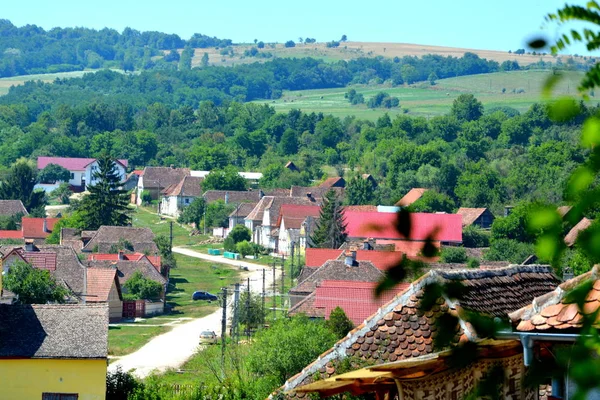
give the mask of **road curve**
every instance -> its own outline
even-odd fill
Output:
[[[145,345],[135,352],[120,358],[108,366],[108,371],[113,372],[120,366],[123,371],[131,371],[137,377],[142,379],[153,373],[161,373],[170,368],[178,368],[190,358],[198,349],[199,333],[203,330],[212,330],[220,335],[222,310],[220,309],[211,314],[175,327],[170,331],[153,338]],[[265,266],[238,260],[231,260],[220,257],[203,254],[189,249],[174,247],[173,252],[210,261],[239,267],[243,266],[248,267],[248,273],[244,274],[242,283],[246,283],[246,278],[250,277],[250,289],[255,292],[262,292],[262,270]],[[266,273],[266,286],[272,285],[272,274]]]

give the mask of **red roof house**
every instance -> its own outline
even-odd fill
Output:
[[[326,261],[338,259],[343,252],[343,250],[339,249],[315,248],[307,248],[305,254],[305,266],[311,268],[316,268],[322,266]]]
[[[23,234],[22,230],[0,230],[0,239],[23,239]]]
[[[402,198],[395,204],[396,206],[405,207],[409,206],[410,205],[422,197],[423,194],[430,189],[422,188],[413,188]]]
[[[330,188],[335,187],[344,188],[346,185],[346,181],[341,177],[330,177],[332,178],[328,178],[318,186],[325,188]]]
[[[37,168],[41,170],[50,164],[55,164],[61,166],[66,169],[70,171],[85,171],[88,165],[92,163],[97,160],[94,158],[80,158],[58,157],[38,157],[37,162]],[[122,165],[122,166],[126,168],[128,164],[127,160],[122,159],[116,161]]]
[[[88,261],[117,261],[121,260],[126,261],[139,261],[143,259],[143,258],[147,258],[154,267],[160,272],[161,262],[161,256],[155,256],[147,255],[140,253],[127,254],[122,252],[120,252],[116,254],[98,253],[93,253],[88,255]]]
[[[61,219],[59,218],[42,218],[22,217],[22,234],[24,239],[31,239],[37,242],[43,242],[44,239],[52,233],[55,223]]]
[[[462,242],[462,217],[457,214],[419,213],[410,213],[411,217],[412,229],[408,238],[401,235],[396,229],[398,214],[394,213],[374,212],[360,212],[346,211],[344,213],[345,221],[347,225],[346,229],[349,238],[367,238],[397,240],[424,241],[431,235],[435,241],[448,242]]]

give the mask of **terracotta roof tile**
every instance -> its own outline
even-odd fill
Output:
[[[340,177],[330,177],[320,184],[319,187],[326,188],[340,187],[345,187],[346,185],[344,178]]]
[[[42,218],[22,217],[22,229],[24,238],[41,239],[45,238],[50,235],[53,229],[55,223],[59,221],[60,218]],[[46,228],[44,231],[44,219],[46,224]]]
[[[161,260],[161,256],[153,256],[140,253],[126,254],[126,253],[121,255],[123,261],[139,261],[143,258],[148,259],[160,272]],[[119,261],[119,254],[93,253],[88,255],[88,261]]]
[[[0,239],[23,239],[23,234],[22,230],[0,230]]]
[[[305,265],[308,267],[319,267],[323,265],[326,261],[338,259],[338,257],[344,252],[339,249],[313,248],[307,248],[305,254]]]
[[[188,176],[184,176],[177,184],[173,184],[166,188],[163,192],[165,196],[175,196],[196,197],[200,197],[202,194],[202,189],[201,184],[204,178]]]
[[[95,268],[86,268],[87,279],[86,302],[107,302],[109,297],[110,291],[117,277],[117,272],[116,268],[108,268],[99,267]],[[119,297],[121,297],[121,293],[118,286],[119,293]]]
[[[424,193],[430,189],[422,188],[413,188],[403,197],[395,204],[397,206],[406,207],[410,205],[422,197],[423,193]]]
[[[186,168],[156,167],[145,167],[141,177],[143,180],[143,184],[144,188],[158,188],[163,189],[171,185],[175,185],[180,182],[183,177],[191,175],[190,169]]]
[[[158,248],[154,241],[154,233],[148,228],[119,227],[115,226],[101,226],[95,233],[83,249],[83,251],[92,252],[97,246],[97,251],[101,253],[108,253],[114,245],[118,245],[121,240],[128,240],[133,246],[133,251],[142,253],[157,254]]]
[[[576,224],[568,233],[565,237],[564,242],[570,247],[574,245],[580,232],[581,232],[589,228],[593,221],[588,219],[584,217],[581,221]]]
[[[256,206],[259,203],[255,202],[250,202],[252,203],[240,203],[236,209],[232,211],[229,217],[233,217],[237,216],[239,218],[246,218],[252,211]]]
[[[462,225],[463,227],[472,225],[488,208],[468,208],[462,207],[458,209],[457,214],[462,215]]]
[[[303,223],[307,217],[311,216],[316,218],[320,216],[320,207],[315,205],[282,204],[280,208],[277,224],[277,226],[280,226],[283,219],[286,229],[300,229]]]
[[[112,268],[117,268],[117,274],[121,287],[135,272],[139,271],[145,278],[153,280],[160,283],[162,285],[166,284],[167,280],[164,276],[159,273],[146,257],[138,261],[127,261],[122,260],[116,261],[107,260],[97,261],[99,260],[92,261],[88,261],[88,265],[93,268],[97,267]]]

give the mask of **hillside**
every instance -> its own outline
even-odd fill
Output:
[[[487,108],[498,107],[512,107],[524,113],[533,103],[540,102],[543,84],[549,73],[548,71],[526,70],[464,76],[438,80],[434,86],[425,83],[396,87],[380,85],[357,85],[336,89],[285,91],[281,99],[259,102],[271,105],[279,112],[286,112],[292,109],[299,109],[305,112],[321,112],[341,117],[353,115],[359,118],[374,120],[387,112],[390,116],[407,113],[414,115],[432,116],[447,114],[450,110],[453,101],[462,93],[473,93]],[[365,105],[351,105],[344,95],[351,88],[364,95],[365,100],[382,91],[399,98],[401,108],[383,109],[385,108],[370,109]],[[577,95],[577,86],[584,73],[573,71],[565,73],[564,78],[555,89],[554,95]],[[592,96],[591,104],[599,104]]]
[[[363,42],[348,42],[342,43],[336,48],[327,47],[325,43],[319,43],[303,44],[297,43],[295,47],[285,47],[283,43],[273,44],[266,43],[264,49],[258,49],[259,53],[271,53],[272,57],[307,57],[320,58],[326,61],[348,60],[363,57],[373,57],[382,56],[388,58],[411,56],[421,57],[428,54],[457,57],[462,57],[465,52],[471,52],[483,58],[501,63],[505,61],[517,61],[522,67],[542,61],[555,63],[559,59],[565,63],[570,57],[579,62],[583,62],[594,57],[571,56],[567,55],[555,57],[549,54],[541,55],[524,54],[519,55],[502,51],[460,48],[401,43]],[[195,54],[192,60],[192,66],[200,66],[202,58],[205,52],[209,55],[209,65],[231,65],[268,60],[270,58],[261,58],[244,56],[245,51],[250,50],[256,44],[236,44],[229,48],[229,54],[223,55],[224,49],[215,47],[199,49],[195,49]]]

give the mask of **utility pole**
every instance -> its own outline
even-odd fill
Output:
[[[239,340],[239,326],[238,328],[239,320],[239,306],[240,288],[240,284],[236,282],[234,293],[234,309],[233,322],[232,337],[233,341],[237,344]]]
[[[272,270],[273,274],[273,278],[272,287],[273,288],[272,292],[273,314],[273,318],[276,319],[276,295],[275,297],[276,289],[276,267],[275,260],[273,260]]]
[[[221,366],[224,374],[225,352],[226,343],[225,338],[226,334],[227,314],[227,289],[225,286],[223,289],[222,309],[223,308],[222,312],[221,331],[221,346],[222,344],[221,353]]]
[[[264,326],[266,313],[265,310],[265,298],[266,294],[265,287],[265,283],[266,271],[263,267],[262,272],[262,317],[263,315],[262,322]]]
[[[248,276],[247,281],[247,288],[246,309],[246,334],[248,341],[250,338],[250,322],[251,318],[250,305],[250,279]]]
[[[173,242],[173,221],[170,221],[170,247],[172,250]]]

